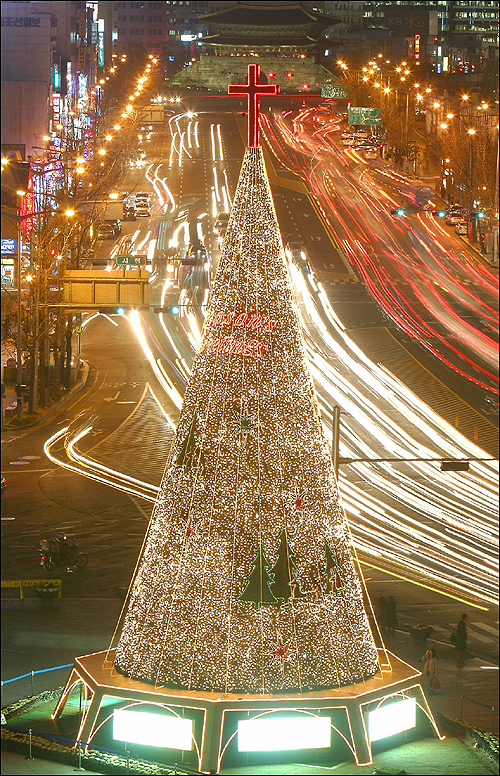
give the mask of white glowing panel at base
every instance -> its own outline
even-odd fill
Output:
[[[372,711],[368,713],[368,733],[370,742],[376,741],[396,734],[415,727],[416,723],[416,698],[407,698],[400,701],[388,704]]]
[[[115,709],[113,716],[113,739],[127,742],[180,750],[191,750],[193,745],[193,721],[176,717],[139,711],[134,711],[126,709]]]
[[[331,743],[331,722],[329,717],[320,717],[299,716],[295,717],[266,717],[250,720],[240,720],[238,724],[238,748],[239,752],[260,751],[275,751],[329,748]]]

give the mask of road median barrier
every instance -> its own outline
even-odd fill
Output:
[[[43,600],[57,597],[62,598],[62,581],[59,579],[44,579],[40,580],[28,579],[16,580],[1,580],[1,588],[15,588],[19,589],[19,598],[24,601],[24,590],[27,588],[34,588],[37,595]]]

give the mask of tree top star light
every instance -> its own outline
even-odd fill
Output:
[[[339,506],[337,486],[307,363],[299,320],[262,153],[252,121],[258,121],[258,108],[249,112],[251,130],[204,327],[202,343],[186,390],[176,436],[133,582],[114,664],[125,676],[175,688],[244,693],[295,692],[353,684],[374,675],[381,668],[365,609],[345,518]],[[249,65],[249,103],[255,107],[257,67]]]

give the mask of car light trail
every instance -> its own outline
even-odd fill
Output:
[[[328,132],[316,130],[310,135],[305,123],[295,122],[296,132],[291,132],[281,116],[275,116],[273,125],[266,114],[263,118],[266,138],[273,153],[286,167],[306,180],[316,197],[325,218],[349,260],[361,275],[367,287],[382,308],[404,331],[457,372],[488,391],[498,393],[498,373],[487,367],[496,367],[496,343],[479,328],[479,323],[466,321],[437,290],[441,288],[458,304],[465,304],[480,322],[486,316],[494,333],[498,332],[498,311],[469,289],[465,293],[462,278],[473,278],[485,293],[493,294],[496,303],[498,299],[498,288],[494,277],[488,270],[460,252],[458,257],[453,240],[428,212],[423,218],[418,213],[416,221],[405,216],[405,229],[377,205],[377,196],[384,207],[399,205],[396,199],[374,181],[375,174],[394,183],[402,196],[410,185],[405,177],[377,168],[367,170],[364,160],[358,159],[350,151],[349,162],[356,165],[353,172],[345,169],[345,152],[340,152],[328,139]],[[394,284],[393,277],[399,273],[405,280],[406,288]],[[420,308],[432,320],[424,325]],[[395,239],[396,235],[406,245],[403,249]],[[347,190],[349,194],[349,210],[345,204]],[[442,233],[439,240],[436,229]]]

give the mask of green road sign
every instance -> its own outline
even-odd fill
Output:
[[[126,265],[133,266],[142,265],[146,264],[147,260],[147,256],[134,256],[124,255],[122,256],[117,256],[115,259],[117,265]]]
[[[330,84],[322,86],[321,91],[321,96],[326,98],[341,99],[348,99],[349,95],[349,91],[346,87],[339,85],[332,85]]]
[[[348,121],[349,125],[380,125],[382,121],[379,108],[353,107],[348,108]]]

